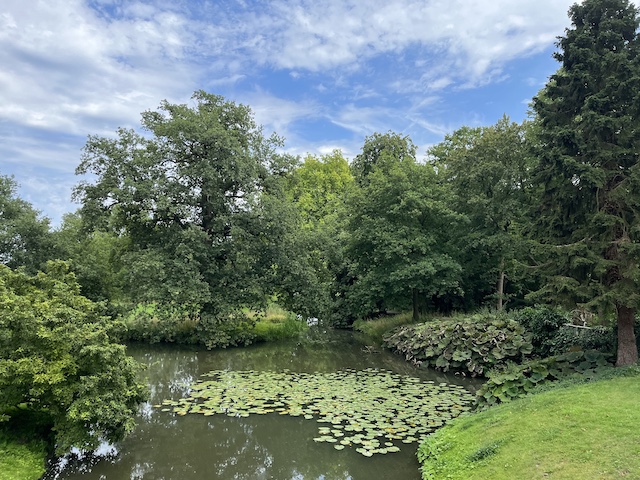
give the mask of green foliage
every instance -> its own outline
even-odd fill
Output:
[[[572,325],[570,315],[560,309],[547,306],[525,307],[513,313],[513,318],[524,326],[532,334],[533,356],[544,357],[565,353],[571,350],[596,350],[607,354],[615,352],[616,342],[615,330],[606,326],[596,325],[592,326]]]
[[[253,330],[256,337],[256,342],[265,341],[274,341],[295,338],[308,329],[308,325],[304,319],[298,317],[294,314],[286,311],[284,315],[276,317],[268,315],[263,319],[257,320]]]
[[[521,361],[533,351],[530,337],[519,323],[508,318],[505,314],[499,315],[486,313],[460,318],[436,320],[421,324],[399,327],[384,336],[385,345],[403,356],[409,361],[429,367],[445,371],[453,370],[474,376],[481,376],[491,369],[505,364],[509,361]]]
[[[0,175],[0,263],[13,268],[24,267],[29,273],[34,273],[43,267],[46,261],[54,258],[54,246],[51,234],[49,230],[49,219],[41,217],[39,213],[27,202],[19,198],[16,193],[17,185],[13,178]]]
[[[400,314],[391,316],[383,316],[373,319],[360,319],[353,323],[353,329],[363,333],[369,337],[377,343],[382,343],[384,335],[390,331],[402,325],[417,323],[410,312]]]
[[[558,309],[547,306],[540,306],[536,307],[526,307],[513,313],[513,318],[526,328],[532,335],[533,354],[541,357],[545,357],[551,354],[555,350],[556,340],[556,336],[563,325],[569,322],[569,316]]]
[[[49,415],[42,412],[34,412],[22,407],[10,409],[11,417],[7,422],[0,422],[0,480],[39,480],[45,472],[45,464],[48,456],[52,453],[49,441],[52,435]]]
[[[68,266],[62,262],[49,262],[47,272],[31,277],[20,271],[15,272],[4,266],[0,266],[0,412],[10,416],[13,409],[20,405],[33,412],[46,414],[55,434],[56,450],[63,453],[73,446],[89,449],[95,448],[101,439],[117,441],[131,430],[138,403],[143,400],[144,387],[136,382],[137,366],[126,354],[124,346],[113,342],[122,327],[98,315],[96,305],[81,295],[73,274],[68,273]]]
[[[45,442],[32,439],[31,441],[25,442],[21,442],[10,436],[0,433],[0,480],[39,480],[45,472],[46,448]]]
[[[128,237],[111,232],[105,232],[99,231],[87,232],[84,227],[82,217],[78,214],[68,214],[63,217],[62,226],[53,233],[58,258],[62,259],[68,262],[81,288],[82,295],[96,302],[107,302],[112,309],[115,303],[128,300],[128,296],[123,290],[128,266],[122,257],[130,248]]]
[[[534,187],[531,181],[531,173],[535,160],[531,153],[528,137],[530,130],[530,123],[517,124],[505,116],[494,125],[481,128],[463,127],[446,136],[445,140],[428,150],[428,158],[442,173],[443,180],[453,189],[455,210],[469,217],[469,222],[464,233],[465,241],[462,246],[464,267],[463,274],[463,286],[468,302],[475,306],[488,299],[500,309],[510,296],[523,296],[519,290],[526,285],[523,281],[524,273],[518,262],[523,256],[523,241],[521,233],[526,212],[530,207]]]
[[[143,335],[167,339],[188,337],[189,325],[195,321],[197,339],[209,345],[247,343],[251,335],[245,335],[246,322],[239,311],[246,307],[254,309],[264,306],[264,299],[277,292],[288,298],[315,298],[304,294],[314,281],[296,234],[299,223],[296,212],[285,197],[283,185],[295,162],[295,158],[278,153],[283,141],[277,136],[265,137],[248,107],[199,90],[193,94],[193,106],[162,102],[159,109],[142,113],[142,126],[148,133],[119,129],[116,138],[89,136],[77,174],[92,174],[93,182],[81,182],[74,195],[82,204],[80,212],[84,225],[89,231],[103,231],[122,239],[125,249],[116,255],[119,265],[127,265],[116,274],[132,304],[157,304],[167,311],[154,319],[179,323]],[[180,315],[184,305],[190,318],[195,315],[195,320]],[[145,317],[140,323],[156,321]]]
[[[490,372],[488,380],[477,393],[477,405],[483,407],[493,405],[527,395],[536,387],[544,383],[561,379],[576,375],[586,378],[593,378],[598,375],[598,370],[610,366],[610,355],[595,351],[574,351],[537,360],[528,361],[520,365],[511,364],[505,371],[499,371]]]
[[[555,355],[567,352],[573,350],[595,350],[607,354],[614,354],[616,349],[616,339],[615,330],[609,327],[601,326],[597,326],[589,328],[581,328],[568,325],[562,325],[552,339],[550,354]]]
[[[247,345],[253,342],[255,338],[254,327],[256,321],[240,311],[221,319],[210,313],[201,312],[196,308],[190,309],[184,306],[169,306],[152,303],[150,304],[139,304],[125,316],[124,322],[127,327],[128,340],[155,343],[161,342],[203,345],[209,348],[224,348],[230,346]]]
[[[376,151],[375,161],[367,161],[366,178],[350,197],[348,203],[349,219],[347,229],[349,236],[345,254],[349,261],[349,276],[352,284],[346,293],[345,308],[351,315],[360,318],[389,310],[403,310],[413,304],[414,317],[431,302],[459,293],[459,281],[462,269],[458,261],[455,232],[464,219],[451,209],[448,192],[437,180],[437,173],[431,165],[418,164],[413,155],[414,149],[408,138],[392,134],[367,139],[363,148],[363,155]],[[368,144],[375,139],[375,145]]]

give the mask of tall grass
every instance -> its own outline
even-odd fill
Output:
[[[292,338],[295,338],[308,329],[306,321],[287,311],[278,305],[273,303],[268,305],[264,313],[258,315],[254,328],[254,332],[256,336],[256,341],[268,342]]]
[[[358,331],[363,333],[376,343],[381,344],[382,342],[383,335],[394,328],[403,325],[427,321],[431,317],[420,317],[417,322],[413,318],[411,312],[405,312],[396,315],[381,317],[375,319],[365,320],[357,320],[353,325],[354,330]]]

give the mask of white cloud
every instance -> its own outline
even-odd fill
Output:
[[[337,146],[355,156],[365,136],[377,131],[393,130],[414,135],[425,145],[458,125],[444,119],[446,106],[440,105],[446,93],[505,79],[504,67],[508,62],[549,48],[568,23],[566,12],[574,0],[292,0],[215,2],[201,0],[3,0],[0,9],[0,174],[15,172],[25,191],[43,211],[50,207],[36,202],[50,194],[53,216],[62,209],[60,201],[76,181],[72,174],[87,134],[112,135],[118,126],[137,128],[141,111],[155,108],[162,99],[182,103],[198,88],[221,90],[230,99],[250,104],[259,123],[287,138],[287,147],[298,152],[324,152]],[[348,131],[337,140],[304,138],[295,123],[329,122]],[[264,80],[274,72],[295,82],[300,91],[287,92]],[[60,179],[44,188],[48,178]]]

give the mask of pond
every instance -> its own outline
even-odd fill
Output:
[[[179,415],[156,407],[165,400],[179,400],[193,393],[191,386],[211,370],[237,372],[285,372],[289,375],[316,373],[325,374],[348,371],[387,371],[396,378],[414,377],[424,381],[462,385],[472,390],[478,385],[468,379],[413,367],[397,355],[369,346],[363,338],[350,332],[325,330],[317,326],[299,340],[223,350],[197,350],[174,345],[162,346],[137,345],[129,347],[129,353],[147,367],[145,374],[149,384],[150,398],[140,409],[135,430],[127,439],[116,445],[105,445],[94,455],[79,457],[71,455],[52,463],[44,479],[129,480],[261,479],[288,480],[367,480],[371,479],[420,480],[419,465],[415,456],[418,443],[402,444],[399,452],[366,457],[355,450],[312,440],[318,437],[318,418],[284,415],[273,413],[258,415]]]

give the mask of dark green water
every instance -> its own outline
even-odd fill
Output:
[[[78,459],[72,456],[62,459],[50,468],[44,479],[123,480],[267,479],[282,480],[373,480],[377,479],[420,480],[419,465],[415,456],[417,444],[403,445],[401,452],[367,458],[349,448],[337,452],[330,444],[315,443],[312,438],[318,434],[315,420],[271,414],[238,418],[221,415],[208,416],[196,415],[177,416],[151,407],[165,399],[179,399],[189,391],[188,386],[202,374],[214,369],[313,372],[331,372],[347,368],[354,369],[381,368],[427,380],[473,386],[466,379],[413,367],[399,357],[385,351],[370,352],[361,338],[348,332],[313,330],[303,340],[215,351],[201,351],[175,346],[137,346],[129,348],[129,353],[148,367],[146,373],[150,390],[150,401],[141,407],[136,430],[123,442],[100,449],[100,455]]]

